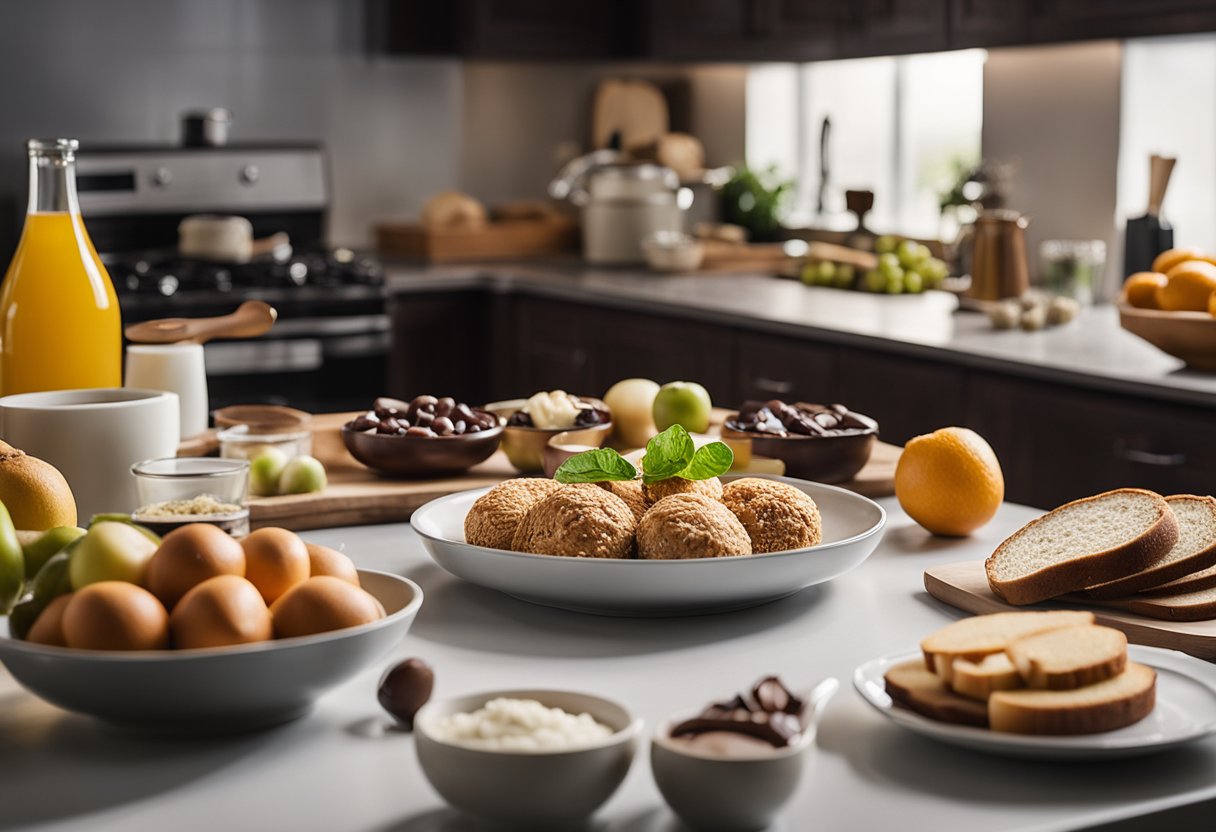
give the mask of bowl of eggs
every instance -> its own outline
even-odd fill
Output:
[[[321,695],[380,659],[406,634],[424,598],[418,585],[398,575],[359,569],[341,552],[307,543],[288,530],[266,527],[238,540],[213,525],[194,524],[181,527],[159,540],[128,524],[110,521],[94,524],[82,538],[46,563],[32,582],[32,591],[0,625],[0,660],[22,686],[54,705],[112,723],[160,731],[188,733],[243,731],[283,723],[307,714]]]

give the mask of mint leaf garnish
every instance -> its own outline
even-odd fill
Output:
[[[601,448],[583,452],[570,457],[558,467],[554,474],[554,480],[563,483],[591,483],[609,481],[624,481],[636,479],[637,471],[634,466],[613,449]]]
[[[681,424],[675,424],[664,431],[651,438],[647,444],[645,454],[641,460],[645,483],[650,483],[676,476],[692,462],[695,452],[695,445],[688,431]]]
[[[723,442],[712,442],[697,449],[691,462],[682,470],[675,475],[686,480],[707,480],[721,475],[727,472],[733,464],[734,459],[733,450]]]

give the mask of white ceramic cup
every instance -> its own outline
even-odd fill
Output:
[[[128,388],[154,390],[176,393],[180,401],[180,437],[185,438],[195,437],[207,429],[209,406],[203,346],[199,344],[178,343],[154,345],[132,345],[127,348],[124,386]]]
[[[0,398],[0,435],[7,443],[56,466],[66,478],[76,499],[78,516],[84,524],[94,514],[109,512],[130,512],[139,506],[131,465],[146,459],[176,455],[179,438],[179,407],[177,394],[154,390],[118,388],[101,388],[17,394]]]

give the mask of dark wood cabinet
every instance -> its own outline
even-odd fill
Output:
[[[966,374],[961,368],[891,355],[842,348],[839,352],[838,375],[838,400],[852,409],[870,416],[879,422],[881,438],[886,442],[902,444],[912,437],[950,425],[962,425],[966,396]]]
[[[833,348],[788,338],[742,332],[736,338],[736,381],[732,406],[750,400],[764,401],[774,399],[823,403],[830,403],[838,400],[836,352]]]
[[[1028,41],[1030,0],[948,0],[948,36],[950,49],[1024,44]]]
[[[836,57],[846,9],[838,0],[655,0],[645,4],[645,51],[648,56],[672,60],[723,61],[814,60]]]
[[[388,360],[389,395],[408,399],[420,394],[449,395],[466,402],[481,402],[485,400],[490,371],[487,355],[490,326],[490,299],[480,292],[444,292],[429,294],[399,294],[390,301],[389,309],[392,325],[392,349]]]
[[[941,51],[948,48],[947,27],[947,0],[861,0],[842,5],[847,22],[841,49],[849,57],[859,57]]]
[[[1033,42],[1133,37],[1191,33],[1216,29],[1216,4],[1209,0],[1031,0],[1028,27],[1028,39]]]

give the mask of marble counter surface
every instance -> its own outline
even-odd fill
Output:
[[[1110,306],[1088,309],[1072,324],[1039,332],[994,331],[982,314],[955,311],[954,296],[936,292],[918,296],[886,296],[805,286],[797,282],[753,274],[662,276],[639,270],[604,269],[562,264],[513,264],[434,266],[389,262],[387,272],[390,293],[477,290],[550,298],[687,318],[803,338],[913,356],[1109,392],[1216,408],[1216,374],[1187,370],[1183,363],[1120,328],[1116,309]]]

